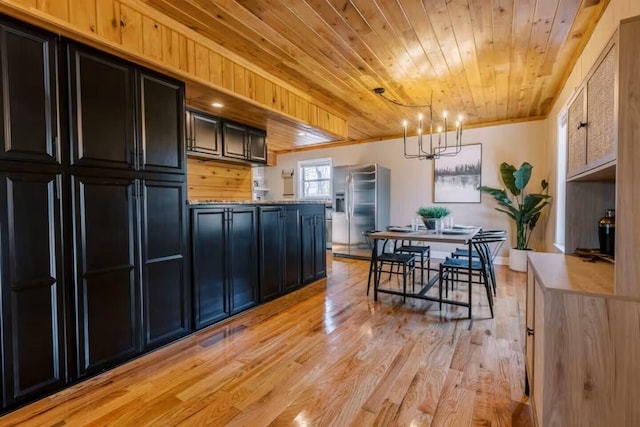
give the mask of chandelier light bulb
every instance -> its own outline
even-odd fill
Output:
[[[443,114],[442,115],[445,120],[447,117],[447,111],[443,111]]]
[[[407,120],[403,120],[403,121],[402,123],[404,128],[406,129],[408,123]]]
[[[442,126],[438,126],[437,128],[437,132],[440,133],[442,132]]]

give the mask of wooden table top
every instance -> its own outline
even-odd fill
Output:
[[[382,231],[370,234],[369,237],[373,239],[383,239],[406,240],[428,242],[435,242],[459,244],[465,244],[479,232],[481,228],[474,228],[472,229],[465,229],[459,230],[465,233],[458,234],[455,228],[456,234],[447,234],[451,230],[445,230],[440,234],[432,230],[424,230],[408,232],[388,231]]]

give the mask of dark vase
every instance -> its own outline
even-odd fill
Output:
[[[599,220],[598,228],[600,251],[603,254],[609,255],[613,257],[615,256],[615,209],[607,209],[605,212],[605,216]]]

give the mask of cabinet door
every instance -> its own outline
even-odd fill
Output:
[[[569,107],[568,112],[568,136],[567,167],[567,176],[570,177],[584,171],[586,163],[586,120],[584,108],[585,98],[584,89],[581,89]]]
[[[315,278],[318,279],[326,276],[326,231],[324,214],[318,214],[315,216],[314,235],[314,260]]]
[[[299,287],[301,283],[301,234],[300,207],[295,206],[287,206],[284,211],[285,215],[284,220],[284,264],[283,287],[285,292],[293,290]]]
[[[616,65],[616,50],[613,44],[587,82],[587,115],[588,119],[587,136],[586,157],[587,169],[593,168],[615,159],[615,141],[616,127],[614,113],[614,109]]]
[[[136,250],[136,209],[134,197],[134,181],[119,179],[74,177],[74,218],[76,274],[76,295],[78,342],[78,375],[82,376],[106,368],[131,357],[139,352],[139,298],[136,285],[140,273]]]
[[[68,55],[70,79],[70,96],[73,150],[71,160],[73,165],[115,168],[135,168],[134,142],[135,138],[134,103],[134,73],[132,68],[127,64],[95,51],[70,45]]]
[[[0,21],[0,66],[2,77],[0,88],[0,121],[0,159],[24,160],[51,163],[59,162],[59,157],[56,151],[57,125],[58,117],[56,83],[57,79],[56,66],[56,44],[54,36],[25,29]]]
[[[56,175],[18,174],[0,174],[0,277],[2,321],[2,372],[5,407],[34,398],[62,385],[65,380],[65,348],[64,339],[63,286],[61,244],[60,201],[56,199]]]
[[[301,215],[301,261],[302,283],[307,283],[314,280],[315,276],[315,245],[314,241],[315,235],[315,214],[303,212]]]
[[[245,127],[243,126],[236,125],[232,123],[223,122],[223,154],[227,157],[241,159],[247,159],[246,145],[247,131]]]
[[[182,84],[170,79],[139,71],[138,76],[141,129],[140,147],[138,149],[139,160],[138,167],[145,171],[169,173],[184,173],[185,154],[184,143],[184,92]]]
[[[185,221],[186,193],[184,183],[178,182],[144,181],[142,185],[141,205],[142,231],[142,259],[143,345],[145,350],[161,345],[189,333],[191,302],[189,288],[185,279],[186,271],[186,239],[187,225]]]
[[[283,246],[284,230],[283,226],[284,212],[282,208],[277,206],[271,207],[260,207],[259,210],[260,237],[259,235],[260,257],[260,301],[264,302],[279,296],[282,292],[282,282],[284,270],[283,257]]]
[[[221,132],[220,120],[216,118],[199,114],[195,112],[191,112],[191,118],[192,122],[191,127],[191,150],[208,154],[217,155],[222,155],[221,144],[222,137]]]
[[[247,133],[249,149],[250,160],[260,162],[266,163],[267,159],[267,153],[266,136],[265,132],[261,131],[253,130],[249,129]]]
[[[257,277],[258,267],[257,244],[257,221],[256,208],[233,208],[230,212],[228,251],[227,252],[229,269],[228,280],[231,304],[231,313],[233,314],[251,307],[257,303]]]
[[[193,274],[194,309],[195,327],[198,329],[229,316],[228,294],[225,279],[225,257],[227,242],[227,216],[224,209],[212,208],[214,209],[192,209],[192,223],[191,230]]]

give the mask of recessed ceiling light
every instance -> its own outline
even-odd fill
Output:
[[[223,103],[215,102],[210,105],[215,108],[220,108],[224,107]]]

